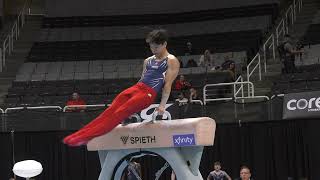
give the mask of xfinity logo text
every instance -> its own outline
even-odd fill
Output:
[[[175,135],[173,136],[173,140],[174,146],[178,147],[185,146],[190,146],[195,145],[195,139],[194,134],[184,134],[182,135]]]
[[[307,109],[309,111],[307,112],[314,111],[320,111],[320,97],[316,98],[314,97],[307,100],[308,99],[303,99],[295,100],[297,99],[292,99],[287,102],[287,109],[291,111],[297,110],[303,110]]]

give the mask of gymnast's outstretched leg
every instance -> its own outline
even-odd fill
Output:
[[[112,103],[108,108],[92,121],[88,124],[75,133],[72,134],[64,138],[64,143],[67,144],[68,144],[69,140],[84,133],[89,129],[105,121],[105,117],[107,117],[114,113],[116,109],[126,102],[132,95],[131,93],[134,93],[135,86],[133,86],[125,90],[121,93],[114,99]]]
[[[87,128],[81,129],[82,133],[68,140],[68,144],[72,146],[72,145],[76,146],[80,145],[85,144],[94,137],[104,134],[109,132],[121,122],[135,112],[140,111],[152,104],[156,95],[155,91],[152,93],[148,93],[142,86],[144,85],[139,83],[135,88],[128,100],[120,106],[113,112],[103,117],[101,117],[103,120],[86,127]],[[146,89],[152,89],[148,87]]]

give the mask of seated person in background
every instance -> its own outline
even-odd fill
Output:
[[[67,101],[66,105],[68,106],[77,105],[86,105],[86,102],[82,99],[81,99],[79,94],[76,92],[75,91],[72,95],[71,99]],[[87,108],[83,107],[70,107],[65,110],[68,112],[82,112]]]
[[[214,66],[214,62],[213,57],[210,51],[210,50],[207,49],[207,51],[206,49],[203,55],[202,54],[199,60],[199,67],[212,67]]]
[[[193,100],[199,100],[198,94],[196,89],[192,87],[191,89],[190,87],[189,101],[191,102]]]
[[[251,177],[251,173],[249,167],[245,166],[242,166],[240,169],[240,178],[236,179],[237,180],[253,180]]]
[[[222,70],[227,71],[229,71],[231,74],[233,81],[235,78],[235,62],[233,60],[229,60],[231,59],[227,56],[225,56],[225,60],[222,64],[221,66]]]
[[[236,63],[232,60],[230,60],[229,56],[225,56],[224,61],[221,66],[222,70],[229,70],[230,69],[230,65],[233,64],[234,64]]]
[[[188,100],[185,96],[183,92],[181,92],[178,97],[178,99],[176,99],[176,102],[178,102],[178,105],[181,106],[186,105],[188,102]]]
[[[191,86],[191,84],[187,81],[185,79],[184,75],[180,75],[179,80],[176,80],[175,85],[175,90],[180,90],[178,91],[185,90],[186,90],[190,88]]]
[[[221,163],[219,162],[215,162],[214,165],[214,171],[210,172],[210,173],[207,178],[207,180],[222,180],[226,179],[228,180],[232,180],[230,176],[224,171],[221,170]]]
[[[187,63],[186,68],[197,67],[198,67],[198,66],[195,60],[193,59],[189,59]]]
[[[191,42],[187,42],[186,46],[187,44],[186,48],[185,53],[186,56],[190,55],[194,55],[194,52],[192,47],[192,43]]]

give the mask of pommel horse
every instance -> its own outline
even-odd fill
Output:
[[[212,146],[214,142],[215,131],[216,125],[213,119],[206,117],[200,117],[198,118],[194,118],[171,120],[166,120],[132,123],[125,126],[119,125],[109,133],[92,139],[87,145],[88,151],[98,151],[101,165],[101,172],[98,180],[119,180],[128,163],[124,160],[133,155],[150,153],[151,154],[158,155],[165,159],[174,171],[178,180],[203,180],[199,168],[204,146]],[[166,167],[163,168],[161,172],[157,173],[155,179],[157,180]],[[167,111],[166,114],[170,115]]]

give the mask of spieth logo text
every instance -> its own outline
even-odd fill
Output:
[[[195,145],[195,138],[194,134],[183,134],[181,135],[175,135],[173,136],[173,140],[174,146],[190,146]]]
[[[121,136],[120,139],[125,146],[127,143],[134,144],[147,144],[156,143],[156,137],[154,136],[132,136],[126,135],[128,136]]]
[[[320,111],[320,97],[316,98],[314,97],[307,100],[308,99],[303,99],[295,100],[297,99],[292,99],[287,102],[287,109],[293,111],[298,109],[299,110],[305,110],[305,108],[308,112],[313,111]]]

